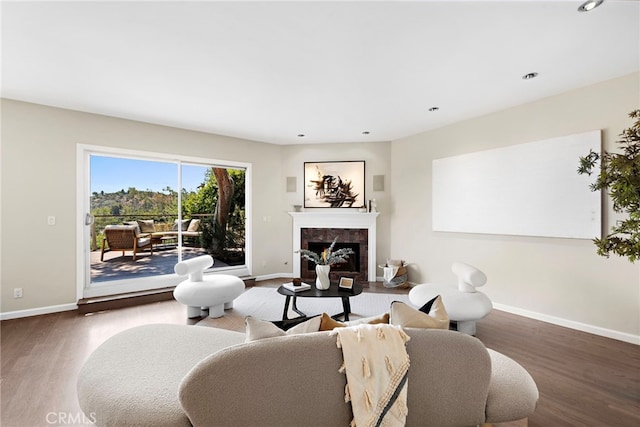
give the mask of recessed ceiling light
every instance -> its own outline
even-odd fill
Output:
[[[363,131],[362,134],[365,135],[369,135],[370,133],[370,131]]]
[[[306,136],[304,135],[306,134],[299,134],[297,136],[301,138]]]
[[[435,106],[430,108],[429,107],[428,111],[433,112],[434,112],[439,110],[439,107]]]
[[[533,79],[534,78],[538,76],[538,73],[536,72],[533,72],[526,74],[522,76],[522,79],[527,80]]]
[[[594,9],[602,4],[604,0],[589,0],[580,5],[577,11],[582,12],[586,12],[590,11]]]

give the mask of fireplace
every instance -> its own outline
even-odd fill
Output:
[[[368,231],[365,229],[303,228],[301,231],[301,248],[310,250],[320,254],[324,250],[328,248],[337,236],[337,240],[334,250],[345,248],[351,248],[355,253],[349,256],[346,263],[335,264],[331,268],[330,279],[338,281],[340,277],[347,277],[355,279],[357,281],[368,281],[367,271],[368,263]],[[301,263],[300,277],[307,280],[315,278],[315,263],[309,261]]]
[[[357,255],[350,255],[350,259],[356,257],[353,264],[332,266],[330,278],[337,281],[341,277],[348,277],[353,278],[358,282],[376,281],[376,220],[379,213],[360,213],[356,211],[343,211],[338,209],[330,211],[306,212],[289,212],[293,219],[293,252],[302,249],[310,249],[309,244],[320,243],[327,246],[317,249],[312,246],[311,250],[320,253],[324,247],[328,247],[334,238],[338,237],[337,242],[342,245],[357,245]],[[315,279],[315,266],[311,265],[296,254],[293,258],[293,277],[301,277],[308,281]],[[355,247],[349,246],[356,251]]]

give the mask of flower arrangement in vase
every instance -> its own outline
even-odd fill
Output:
[[[339,263],[345,263],[350,254],[354,254],[354,251],[350,248],[342,248],[334,251],[334,248],[337,241],[337,236],[328,248],[323,250],[321,254],[305,249],[301,249],[295,253],[300,253],[301,257],[315,263],[316,265],[316,287],[321,290],[329,289],[330,283],[329,276],[330,266]]]

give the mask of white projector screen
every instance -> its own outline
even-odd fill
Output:
[[[599,130],[573,135],[433,160],[432,169],[432,218],[435,231],[593,239],[601,236],[601,192],[590,192],[589,185],[596,178],[577,174],[579,157],[587,155],[591,149],[597,152],[601,152],[601,134]]]

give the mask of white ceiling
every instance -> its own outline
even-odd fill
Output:
[[[607,0],[602,6],[588,13],[576,12],[581,1],[477,1],[231,2],[2,2],[2,97],[277,144],[377,141],[388,141],[521,104],[640,70],[640,2]],[[540,76],[526,82],[521,76],[536,71]],[[427,111],[432,105],[441,108],[436,112]]]

